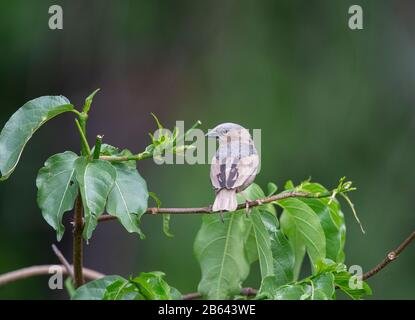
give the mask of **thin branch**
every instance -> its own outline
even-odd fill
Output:
[[[74,275],[74,284],[76,288],[84,284],[83,269],[83,240],[82,236],[83,228],[83,207],[82,200],[80,195],[78,195],[75,206],[74,215],[73,241],[73,253]]]
[[[287,191],[289,192],[283,192],[279,194],[264,198],[251,201],[238,205],[237,210],[255,207],[258,206],[276,201],[288,198],[298,197],[307,198],[322,198],[331,196],[332,192],[311,193],[307,192]],[[205,206],[207,207],[185,208],[148,208],[145,213],[148,214],[208,214],[213,213],[211,206]],[[115,216],[108,215],[104,215],[99,217],[98,221],[102,222],[117,219]]]
[[[64,265],[67,272],[73,280],[75,278],[72,266],[71,266],[62,253],[53,243],[52,245],[52,249],[57,257],[58,257],[59,261]]]
[[[202,297],[202,294],[198,292],[195,292],[191,293],[185,294],[182,296],[183,300],[192,300],[197,299]]]
[[[40,275],[50,275],[51,268],[59,267],[63,269],[63,273],[68,276],[68,273],[65,267],[66,266],[53,264],[51,265],[43,265],[33,266],[25,268],[20,269],[0,275],[0,286],[20,280]],[[88,280],[95,280],[104,277],[105,275],[96,271],[84,267],[83,272],[85,276]]]
[[[363,275],[363,280],[366,280],[376,274],[384,268],[391,262],[395,260],[407,247],[415,238],[415,231],[413,231],[396,249],[388,253],[384,260]]]
[[[153,157],[153,155],[149,153],[145,152],[130,156],[100,156],[100,159],[103,160],[111,162],[119,162],[134,161],[138,161],[151,158]]]

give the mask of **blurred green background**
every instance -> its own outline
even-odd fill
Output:
[[[188,127],[200,118],[203,130],[228,121],[239,123],[248,128],[262,128],[262,170],[256,181],[264,187],[270,180],[282,187],[287,178],[299,182],[310,176],[330,188],[335,187],[339,178],[345,175],[356,184],[359,190],[351,195],[366,230],[363,236],[348,207],[344,207],[347,224],[346,263],[361,265],[365,271],[376,264],[415,228],[414,174],[415,100],[415,3],[411,1],[374,0],[358,1],[161,1],[43,1],[0,1],[0,127],[27,100],[44,95],[64,94],[78,107],[90,92],[99,87],[101,91],[95,98],[89,123],[89,137],[92,142],[96,134],[104,134],[107,143],[140,151],[150,142],[147,133],[155,128],[149,113],[154,112],[167,127],[173,127],[176,120],[184,120]],[[68,114],[56,119],[37,133],[24,152],[22,159],[12,178],[0,184],[0,273],[35,264],[58,263],[49,246],[56,241],[54,231],[45,223],[36,205],[35,179],[38,170],[49,155],[69,149],[78,151],[79,143],[72,116]],[[161,217],[144,216],[143,227],[148,239],[142,241],[127,233],[115,222],[101,224],[85,250],[85,265],[107,274],[135,275],[142,271],[163,270],[167,275],[167,281],[183,292],[195,291],[201,274],[191,248],[202,217],[196,216],[172,216],[173,239],[166,238],[161,231]],[[157,193],[165,206],[201,206],[212,202],[214,196],[208,178],[210,167],[182,165],[159,166],[150,160],[138,163],[138,169],[147,181],[150,190]],[[374,293],[373,298],[415,299],[414,279],[415,247],[411,246],[391,265],[369,281]],[[65,291],[49,291],[46,277],[39,277],[0,287],[0,298],[67,298]],[[348,7],[353,4],[361,4],[364,12],[364,30],[353,31],[348,28]],[[56,3],[63,7],[64,30],[52,31],[48,28],[48,7]],[[59,247],[70,258],[71,237],[68,229]],[[257,276],[251,275],[246,284],[256,286]],[[65,220],[68,227],[70,213]]]

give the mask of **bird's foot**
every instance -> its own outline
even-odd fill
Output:
[[[219,214],[220,219],[223,224],[224,222],[224,212],[222,211],[220,211]]]
[[[247,217],[248,217],[251,211],[250,206],[250,202],[251,202],[250,200],[246,200],[245,203],[245,212]]]

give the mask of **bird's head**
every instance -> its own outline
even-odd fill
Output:
[[[248,130],[241,126],[237,124],[233,123],[222,123],[207,132],[206,136],[210,138],[218,138],[218,139],[230,137],[231,138],[250,137]]]

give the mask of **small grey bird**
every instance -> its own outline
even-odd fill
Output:
[[[249,186],[255,179],[259,165],[259,159],[258,154],[248,130],[237,124],[231,123],[223,123],[208,131],[206,136],[218,139],[219,145],[218,149],[212,160],[210,175],[211,182],[216,192],[216,197],[212,209],[214,211],[235,211],[238,205],[236,194],[241,192]]]

